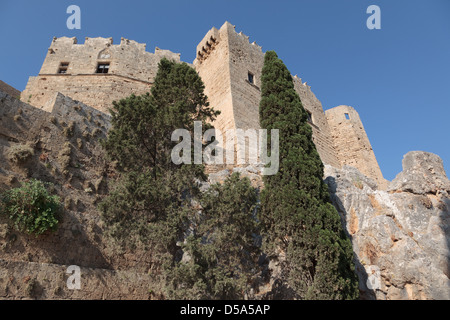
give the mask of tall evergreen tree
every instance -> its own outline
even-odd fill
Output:
[[[279,171],[276,175],[264,176],[265,187],[261,196],[261,209],[259,215],[264,239],[264,246],[272,258],[279,257],[279,252],[284,252],[282,267],[285,284],[293,290],[299,299],[354,299],[358,297],[358,282],[354,271],[352,246],[345,234],[338,213],[331,203],[328,189],[323,180],[323,165],[312,139],[312,130],[307,121],[307,113],[303,107],[299,96],[295,91],[291,74],[275,52],[270,51],[265,54],[264,66],[262,72],[262,96],[260,104],[260,119],[261,127],[267,129],[279,129],[280,145],[279,153],[280,157]]]
[[[178,142],[171,141],[172,132],[177,129],[186,129],[193,135],[194,121],[202,121],[204,131],[210,127],[209,123],[218,114],[210,107],[204,92],[204,84],[194,69],[184,63],[176,63],[162,58],[150,95],[132,96],[114,103],[111,111],[112,117],[112,127],[103,145],[110,160],[114,161],[120,175],[115,187],[99,206],[108,232],[120,247],[132,247],[138,245],[152,248],[153,256],[162,264],[170,264],[178,249],[177,242],[183,236],[184,228],[191,213],[190,197],[194,197],[199,193],[198,184],[194,181],[205,180],[203,165],[175,165],[171,159],[171,151]]]

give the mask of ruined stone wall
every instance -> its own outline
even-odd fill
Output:
[[[355,167],[362,173],[376,181],[382,189],[386,187],[387,183],[382,174],[377,161],[373,150],[362,123],[358,114],[354,108],[342,105],[325,111],[326,116],[328,121],[337,156],[342,166],[347,165]]]
[[[122,38],[120,44],[114,46],[112,38],[86,38],[85,44],[78,44],[76,38],[61,37],[53,39],[38,77],[30,77],[28,84],[21,97],[22,101],[29,103],[40,108],[45,105],[48,98],[52,96],[54,92],[59,92],[106,112],[111,105],[112,101],[121,99],[133,93],[140,94],[148,92],[156,75],[159,61],[164,57],[179,62],[181,56],[167,50],[155,49],[155,53],[145,52],[146,45]],[[109,63],[109,69],[107,74],[96,74],[98,63]],[[65,74],[59,73],[62,63],[67,64]]]

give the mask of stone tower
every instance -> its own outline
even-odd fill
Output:
[[[241,32],[237,33],[234,26],[226,21],[220,29],[212,28],[197,46],[194,65],[205,84],[205,92],[212,106],[221,112],[214,125],[223,132],[229,129],[259,129],[259,105],[261,94],[261,74],[264,61],[264,54],[261,47],[254,42],[250,43],[249,37]],[[353,108],[348,107],[352,119],[348,122],[339,121],[344,114],[341,106],[329,110],[325,113],[321,103],[314,94],[309,86],[296,76],[293,76],[294,87],[300,97],[304,107],[310,115],[309,123],[313,132],[313,140],[321,158],[324,163],[338,168],[344,165],[351,165],[378,182],[381,188],[386,185],[367,136],[357,113]],[[351,122],[353,130],[349,130],[348,126]]]
[[[387,187],[386,181],[383,177],[371,145],[359,116],[355,109],[349,106],[342,105],[325,111],[331,131],[337,156],[341,165],[347,165],[355,167],[363,174],[375,180],[379,185],[383,189]]]
[[[47,109],[47,102],[52,101],[57,91],[75,100],[80,101],[101,111],[106,112],[112,106],[112,101],[127,97],[133,93],[139,95],[149,91],[157,71],[160,59],[164,57],[180,62],[180,55],[169,51],[156,48],[154,53],[145,52],[146,45],[122,38],[119,45],[113,45],[113,38],[86,38],[84,44],[78,44],[76,38],[54,37],[38,76],[30,78],[26,87],[20,99],[39,108]]]
[[[259,105],[261,94],[260,88],[261,84],[261,74],[264,61],[264,54],[261,47],[254,42],[249,43],[249,37],[242,33],[237,33],[234,26],[227,22],[218,30],[214,28],[210,30],[197,47],[197,56],[194,65],[205,83],[206,93],[212,106],[222,112],[214,125],[223,132],[230,128],[255,129],[259,128]],[[296,76],[293,77],[295,89],[301,98],[303,105],[310,115],[310,122],[313,132],[313,138],[323,162],[339,168],[340,163],[337,159],[327,120],[320,102],[315,96],[308,85]]]

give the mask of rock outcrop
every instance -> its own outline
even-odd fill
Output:
[[[399,173],[389,186],[387,191],[398,192],[410,192],[416,194],[433,194],[442,193],[443,196],[447,196],[450,191],[450,182],[446,175],[441,158],[435,154],[417,151],[412,151],[405,155],[402,162],[403,172]]]
[[[349,165],[339,169],[325,165],[325,180],[329,187],[332,200],[341,217],[347,234],[352,241],[355,258],[356,272],[359,276],[361,299],[397,300],[402,299],[450,299],[450,212],[449,181],[444,170],[442,160],[435,154],[414,151],[405,155],[403,162],[403,171],[388,185],[388,191],[379,190],[377,183]],[[280,265],[273,261],[267,266],[270,272],[269,280],[261,286],[259,297],[270,298],[291,298],[288,292],[282,292],[277,289],[281,272]],[[209,182],[203,186],[207,189],[210,184],[221,183],[234,172],[239,172],[242,176],[251,178],[252,186],[263,188],[262,178],[252,167],[223,170],[209,175]]]
[[[442,160],[437,155],[418,151],[406,154],[403,160],[403,170],[390,184],[387,191],[378,190],[375,182],[369,179],[351,167],[344,167],[342,170],[326,166],[325,171],[326,180],[330,189],[333,203],[339,211],[347,232],[352,241],[355,256],[356,270],[360,280],[361,298],[369,299],[450,299],[450,199],[448,195],[450,184],[442,164]]]

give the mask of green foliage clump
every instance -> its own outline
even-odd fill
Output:
[[[260,249],[255,238],[258,233],[258,227],[256,219],[257,197],[257,192],[250,184],[250,180],[246,178],[240,180],[239,173],[235,173],[222,184],[213,185],[202,197],[201,203],[202,209],[195,221],[192,232],[182,246],[186,258],[176,264],[170,271],[167,278],[167,289],[169,298],[178,299],[243,299],[248,292],[256,275],[259,274],[258,259],[260,255]]]
[[[30,234],[40,235],[49,230],[55,231],[58,224],[61,205],[59,197],[50,195],[47,190],[43,182],[34,179],[24,183],[18,188],[11,189],[2,194],[1,201],[0,213],[7,216],[12,223],[16,230]]]
[[[267,129],[279,129],[280,159],[279,171],[276,175],[264,176],[264,189],[261,196],[261,209],[259,213],[264,239],[264,247],[273,260],[278,256],[276,252],[285,252],[285,257],[282,266],[285,284],[292,288],[300,299],[354,299],[358,297],[358,282],[354,271],[352,246],[345,234],[338,213],[331,203],[328,189],[323,180],[323,165],[312,139],[312,131],[307,122],[308,116],[294,87],[291,74],[275,52],[270,51],[265,54],[265,60],[262,72],[262,96],[260,104],[260,117],[261,127]]]

